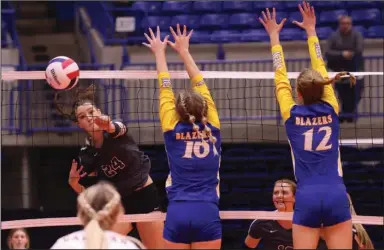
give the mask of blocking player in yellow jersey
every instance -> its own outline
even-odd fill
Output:
[[[276,94],[292,153],[294,171],[297,182],[296,202],[293,219],[293,244],[295,249],[316,249],[319,239],[321,227],[323,226],[324,238],[329,249],[352,249],[352,223],[346,189],[342,177],[342,172],[339,148],[339,127],[338,116],[339,110],[338,103],[331,84],[343,76],[354,78],[347,73],[339,73],[334,79],[329,79],[322,57],[319,41],[316,34],[316,18],[314,10],[307,2],[298,6],[304,20],[300,23],[296,21],[294,23],[306,31],[308,38],[308,44],[311,61],[312,69],[305,69],[301,72],[296,80],[297,100],[293,99],[291,86],[287,74],[282,47],[279,40],[279,33],[286,19],[279,24],[276,21],[275,8],[271,14],[267,8],[259,20],[264,26],[270,37],[275,75]]]
[[[159,113],[170,170],[170,174],[166,183],[166,188],[169,202],[163,235],[166,249],[220,249],[222,232],[218,206],[219,196],[219,170],[221,150],[221,142],[220,123],[216,107],[206,84],[200,72],[189,51],[189,41],[193,31],[188,32],[185,25],[182,32],[179,24],[176,31],[170,30],[176,42],[169,42],[167,37],[161,42],[159,27],[156,36],[149,28],[150,36],[145,35],[149,43],[144,45],[151,49],[156,59],[160,93]],[[191,80],[192,90],[186,90],[179,93],[175,99],[166,60],[165,52],[167,44],[177,51],[184,63],[189,76]]]

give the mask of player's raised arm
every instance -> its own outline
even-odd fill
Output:
[[[301,6],[299,3],[299,9],[303,18],[302,22],[293,21],[293,23],[305,30],[307,34],[308,40],[308,45],[312,68],[320,73],[325,80],[328,80],[328,73],[325,66],[322,56],[320,44],[316,32],[316,17],[314,9],[315,8],[308,3],[304,2]],[[324,91],[323,95],[322,100],[330,104],[334,109],[338,115],[339,109],[338,102],[333,89],[332,85],[324,85]]]
[[[160,30],[158,26],[157,28],[156,37],[151,29],[149,29],[150,36],[144,34],[149,43],[143,43],[146,47],[150,48],[154,55],[156,60],[156,65],[158,76],[159,85],[160,91],[160,98],[159,96],[160,106],[159,110],[160,116],[160,120],[163,132],[171,130],[174,128],[178,121],[175,104],[175,99],[174,94],[172,90],[170,76],[168,69],[166,59],[165,52],[167,45],[168,37],[167,35],[163,41],[161,41],[160,36]]]
[[[259,20],[263,25],[269,35],[273,60],[273,64],[275,69],[275,76],[276,96],[279,103],[280,107],[281,114],[284,121],[288,119],[290,115],[290,111],[292,107],[295,103],[292,96],[292,89],[288,78],[287,73],[284,57],[282,46],[280,45],[279,34],[286,20],[285,18],[278,24],[276,21],[276,13],[274,7],[271,14],[268,8],[262,12],[262,17],[259,18]]]
[[[208,110],[207,117],[208,121],[215,127],[220,129],[220,123],[218,114],[217,109],[209,90],[205,83],[202,75],[192,56],[189,51],[189,40],[193,33],[192,29],[187,35],[187,28],[184,24],[183,28],[183,32],[181,32],[179,23],[177,27],[176,33],[171,26],[170,30],[175,40],[174,44],[168,40],[169,45],[178,52],[185,65],[186,69],[191,80],[192,84],[194,90],[202,95],[206,102]]]

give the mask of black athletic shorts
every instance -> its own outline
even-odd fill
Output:
[[[155,183],[149,185],[128,195],[121,197],[122,203],[125,210],[125,214],[145,214],[150,213],[156,211],[161,211],[160,206],[160,200]]]

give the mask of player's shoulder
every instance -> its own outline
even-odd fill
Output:
[[[77,231],[64,236],[58,239],[55,243],[51,248],[52,249],[82,249],[84,246],[84,231],[82,230],[78,231]]]

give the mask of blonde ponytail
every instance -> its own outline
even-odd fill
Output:
[[[336,73],[335,77],[328,79],[330,80],[319,81],[314,78],[313,81],[314,84],[325,86],[326,85],[333,84],[340,80],[340,79],[349,77],[350,83],[350,87],[352,87],[354,86],[356,82],[356,78],[351,74],[348,72],[341,72],[337,74]]]
[[[368,234],[362,224],[353,224],[354,229],[355,228],[360,247],[362,247],[365,249],[374,249],[373,243],[372,242]],[[349,194],[347,194],[349,200],[350,206],[351,215],[356,215],[356,212],[353,205],[351,198]]]
[[[104,230],[110,230],[117,220],[118,215],[124,212],[121,202],[121,198],[119,194],[113,186],[105,182],[101,182],[83,191],[78,197],[78,215],[84,226],[85,238],[86,242],[85,243],[86,249],[108,249],[108,242],[104,232]]]
[[[84,229],[86,241],[85,244],[86,249],[108,249],[108,246],[107,241],[104,234],[104,230],[101,228],[99,223],[96,219],[92,219],[85,227]]]

